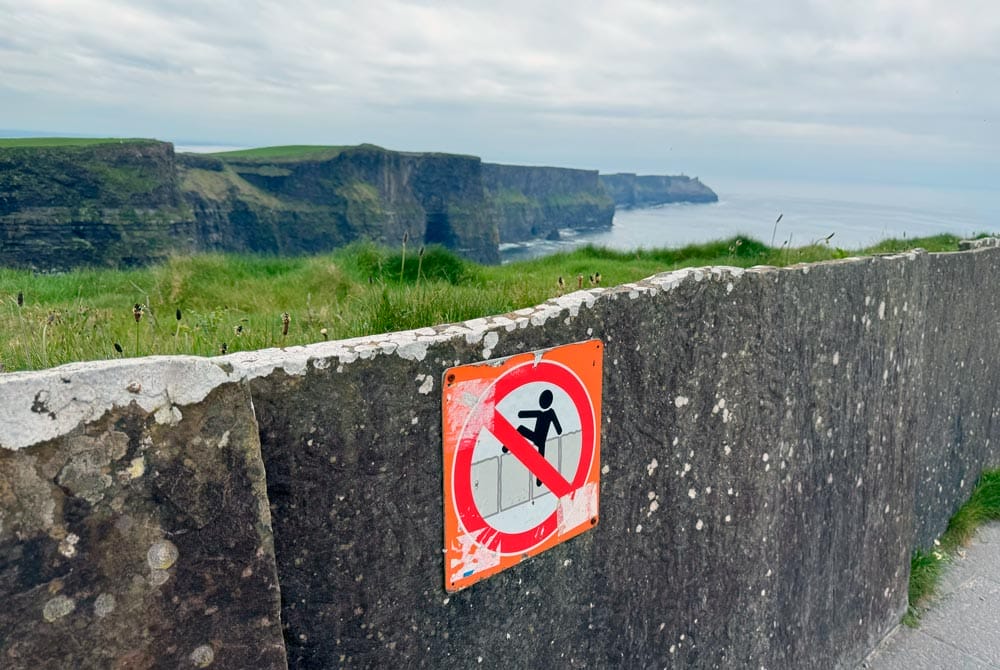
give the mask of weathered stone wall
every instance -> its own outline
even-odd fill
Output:
[[[1000,340],[1000,296],[991,287],[997,279],[997,260],[1000,249],[983,245],[981,251],[931,256],[924,288],[926,294],[923,308],[914,317],[919,323],[919,330],[913,334],[919,341],[915,369],[917,384],[908,400],[913,405],[905,409],[905,419],[912,422],[911,433],[915,451],[915,544],[927,548],[945,528],[948,520],[969,497],[984,464],[1000,465]]]
[[[247,384],[209,361],[179,358],[68,366],[37,374],[0,375],[0,641],[0,666],[6,669],[73,668],[285,668],[278,584],[257,429]]]
[[[178,457],[189,478],[220,482],[258,502],[259,518],[241,544],[170,539],[189,560],[268,561],[266,504],[270,504],[288,667],[849,667],[859,662],[905,611],[910,552],[938,535],[983,468],[1000,466],[996,431],[1000,305],[988,289],[1000,282],[1000,249],[986,247],[956,254],[911,253],[790,268],[684,270],[626,286],[573,293],[532,309],[458,325],[282,350],[240,353],[212,362],[150,363],[139,394],[128,389],[144,362],[85,367],[64,369],[0,379],[0,457],[22,460],[0,473],[30,473],[56,496],[83,498],[82,511],[106,504],[87,500],[95,478],[60,475],[75,456],[84,437],[109,464],[106,475],[120,488],[146,433],[164,452],[154,472],[175,472]],[[454,595],[443,590],[441,379],[447,367],[593,338],[605,343],[602,427],[601,521],[592,531]],[[89,568],[70,574],[77,582],[44,572],[11,579],[8,559],[0,565],[0,593],[24,603],[14,624],[0,614],[8,658],[30,658],[39,635],[49,635],[47,648],[100,634],[90,601],[108,589]],[[0,487],[0,550],[17,557],[38,547],[56,562],[67,535],[58,530],[11,531],[38,504],[12,503]],[[195,502],[176,506],[148,465],[141,478],[157,506],[137,504],[153,529],[200,531]],[[267,474],[266,502],[253,467],[218,480],[216,459],[233,458],[217,446],[234,424],[258,427],[260,452],[251,433],[238,441],[246,463],[261,453]],[[59,522],[90,552],[119,522],[91,522],[80,532],[72,519]],[[176,637],[195,608],[178,607],[160,616],[149,636]],[[64,618],[45,617],[50,600],[63,593],[77,604]],[[139,586],[156,581],[137,555],[126,562]],[[230,607],[264,607],[251,594],[231,587]],[[205,643],[186,635],[169,664]],[[260,637],[260,651],[272,649],[276,612]],[[66,391],[95,388],[101,374],[111,375],[110,391]],[[220,654],[216,645],[214,667],[244,667]],[[178,382],[181,372],[201,380],[191,390]],[[202,415],[229,412],[227,421],[207,422]],[[148,601],[183,580],[170,578]],[[136,544],[160,539],[150,530]],[[181,604],[196,596],[178,592]]]

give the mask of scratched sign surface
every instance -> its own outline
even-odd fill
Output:
[[[445,587],[455,592],[596,526],[598,520],[600,431],[603,343],[591,340],[450,369],[444,373],[443,390],[444,509],[445,527]]]

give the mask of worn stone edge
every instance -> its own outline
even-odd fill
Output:
[[[748,269],[730,266],[711,266],[683,269],[657,274],[634,283],[576,291],[515,312],[431,327],[292,347],[240,352],[221,357],[167,356],[74,363],[42,371],[0,374],[0,449],[17,450],[65,435],[82,423],[96,420],[109,410],[135,403],[163,424],[176,424],[182,417],[182,406],[199,402],[221,384],[266,377],[279,370],[290,376],[303,376],[310,368],[325,369],[337,364],[337,371],[353,362],[391,354],[407,360],[423,361],[431,346],[462,339],[469,345],[482,344],[481,359],[491,359],[502,333],[540,326],[555,318],[576,318],[582,309],[592,309],[600,301],[626,297],[632,300],[674,290],[687,282],[724,281],[731,292],[737,282],[753,276],[805,272],[819,266],[916,258],[925,252],[921,248],[903,253],[849,258],[781,267],[755,266]],[[428,395],[433,389],[433,378],[420,376],[418,392]]]
[[[181,408],[201,401],[214,389],[225,383],[240,381],[245,375],[222,362],[193,356],[158,356],[132,359],[74,363],[42,371],[0,374],[0,449],[17,450],[65,435],[80,425],[95,421],[112,409],[134,403],[162,424],[176,425],[182,418]]]

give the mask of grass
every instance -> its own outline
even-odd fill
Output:
[[[74,361],[154,354],[217,355],[224,347],[228,352],[303,344],[422,327],[504,313],[543,302],[559,293],[558,277],[564,277],[565,291],[577,290],[579,276],[587,289],[590,274],[600,273],[605,286],[635,281],[663,271],[701,265],[782,265],[845,257],[847,252],[821,243],[798,248],[772,248],[750,238],[740,237],[678,248],[619,252],[593,246],[503,266],[480,266],[461,259],[441,247],[421,250],[411,243],[405,253],[358,243],[331,253],[308,257],[276,257],[210,254],[174,258],[157,266],[131,270],[82,269],[60,275],[37,275],[25,270],[0,269],[0,363],[7,371],[39,369]],[[957,250],[958,237],[943,235],[930,238],[887,241],[858,254],[907,250],[919,246],[932,251]],[[135,323],[133,305],[144,305],[142,321]],[[288,332],[284,335],[281,314],[290,314]]]
[[[47,147],[86,146],[105,144],[138,143],[156,142],[156,140],[137,138],[72,138],[50,137],[40,137],[36,138],[0,138],[0,148]]]
[[[326,159],[334,157],[349,147],[343,146],[303,145],[284,145],[213,153],[209,155],[224,159],[251,160],[289,160],[312,159]]]
[[[1000,470],[991,470],[983,473],[970,498],[949,521],[946,531],[934,544],[934,548],[930,550],[917,549],[912,556],[909,589],[909,608],[902,622],[911,627],[916,627],[928,601],[935,592],[945,566],[958,551],[969,543],[979,526],[986,522],[1000,519]]]

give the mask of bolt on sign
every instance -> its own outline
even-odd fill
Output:
[[[453,368],[444,372],[443,393],[444,512],[445,524],[445,585],[448,592],[457,591],[540,553],[595,526],[598,521],[600,427],[603,342],[592,340]]]

